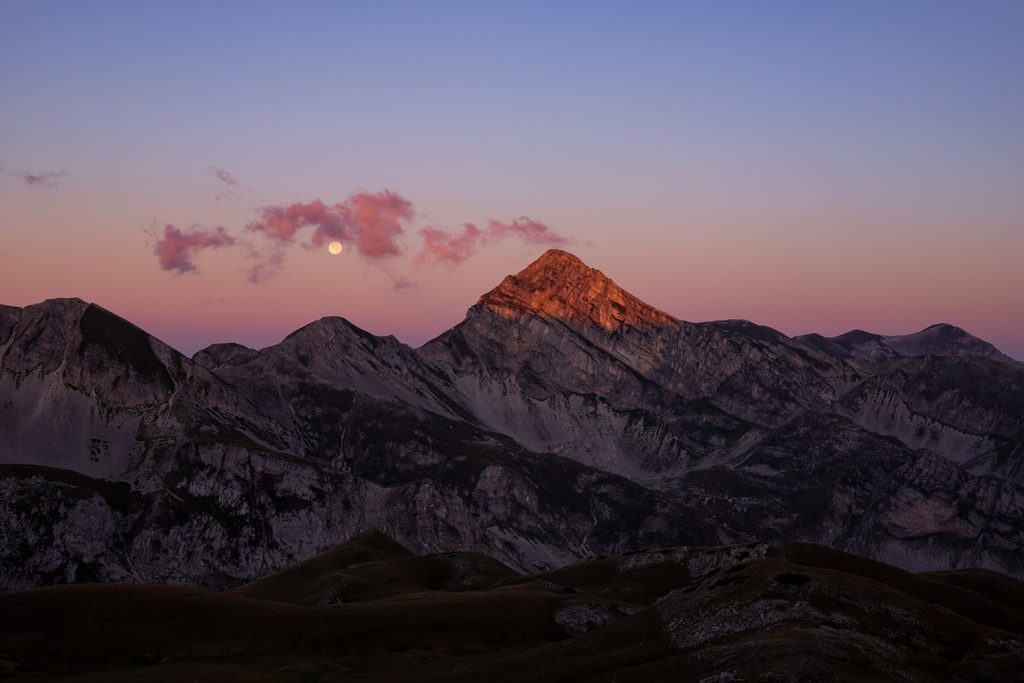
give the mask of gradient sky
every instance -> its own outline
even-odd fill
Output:
[[[417,345],[458,322],[479,296],[546,248],[511,238],[485,247],[459,266],[416,263],[423,227],[450,231],[528,216],[571,240],[567,247],[639,297],[685,320],[747,318],[792,334],[866,329],[889,334],[912,332],[936,322],[956,323],[1024,360],[1024,2],[801,2],[615,3],[65,2],[3,0],[0,14],[0,303],[23,305],[58,296],[81,296],[126,317],[188,354],[217,340],[265,346],[324,314],[344,316],[363,328]],[[310,201],[343,202],[355,192],[386,189],[411,201],[416,215],[399,238],[402,256],[372,260],[349,248],[339,256],[294,245],[279,272],[256,285],[247,280],[248,249],[242,244],[194,254],[197,274],[161,270],[149,230],[221,227],[247,244],[259,245],[245,228],[263,207]],[[210,168],[226,170],[239,184],[227,187]]]

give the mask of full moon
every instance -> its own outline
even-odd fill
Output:
[[[329,244],[328,249],[331,255],[336,255],[340,254],[343,250],[343,246],[341,242],[334,241]]]

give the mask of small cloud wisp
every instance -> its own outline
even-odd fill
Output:
[[[56,187],[59,183],[61,179],[68,175],[66,171],[61,170],[57,171],[39,173],[23,172],[17,174],[23,181],[27,185],[46,188]]]
[[[416,258],[418,264],[440,264],[459,265],[477,253],[480,248],[503,240],[509,237],[516,237],[526,244],[552,246],[561,246],[567,244],[569,240],[553,231],[548,225],[526,217],[521,217],[509,223],[494,220],[490,221],[486,230],[482,230],[472,223],[465,223],[461,235],[435,228],[426,228],[419,231],[423,239],[423,245]]]
[[[238,185],[238,181],[227,170],[214,166],[210,166],[209,169],[212,176],[221,183],[227,187],[234,187]]]
[[[222,168],[210,165],[208,174],[224,187],[223,191],[216,195],[215,202],[229,197],[240,198],[241,196],[240,192],[242,189],[237,179],[228,171]],[[245,188],[250,193],[251,189]]]
[[[498,221],[491,221],[488,230],[489,240],[497,241],[509,236],[519,237],[524,243],[554,247],[568,244],[568,239],[556,233],[547,225],[524,216],[516,219],[510,223],[505,223]]]

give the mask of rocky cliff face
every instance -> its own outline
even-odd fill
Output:
[[[366,527],[382,528],[417,551],[476,549],[520,569],[537,570],[596,554],[655,545],[742,542],[763,538],[805,539],[917,569],[986,566],[1024,576],[1024,497],[1022,491],[1024,367],[946,327],[930,328],[910,339],[794,339],[744,320],[686,324],[647,305],[571,255],[555,249],[483,296],[458,326],[419,349],[367,333],[338,317],[313,322],[267,350],[217,344],[188,359],[110,312],[78,300],[56,300],[23,309],[0,308],[0,588],[93,579],[184,582],[223,588],[304,558]]]

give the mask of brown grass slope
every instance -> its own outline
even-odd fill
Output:
[[[917,575],[820,546],[778,542],[721,547],[666,548],[596,558],[547,573],[521,577],[502,565],[474,554],[456,553],[417,557],[384,535],[370,531],[299,564],[227,593],[172,586],[83,584],[45,588],[0,596],[0,681],[251,681],[321,683],[333,681],[556,681],[759,680],[804,680],[1015,681],[1024,666],[1024,584],[982,569]]]
[[[456,552],[422,556],[415,555],[392,539],[379,531],[367,531],[312,558],[234,589],[233,594],[254,599],[271,600],[305,606],[318,606],[380,599],[399,595],[429,591],[457,591],[476,590],[489,587],[497,580],[518,574],[498,561],[476,553]]]

